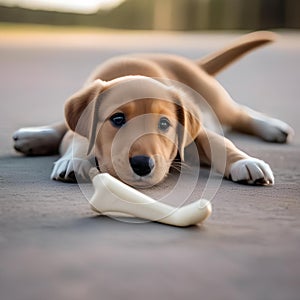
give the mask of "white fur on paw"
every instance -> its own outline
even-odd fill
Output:
[[[252,118],[252,122],[254,130],[255,130],[255,134],[265,140],[270,142],[283,143],[289,142],[292,138],[294,134],[294,130],[286,123],[278,119],[269,117],[261,113],[255,111],[245,106],[244,108]]]
[[[274,176],[272,171],[269,165],[263,161],[255,158],[250,157],[250,158],[240,160],[236,162],[231,165],[230,174],[232,181],[236,182],[240,182],[249,184],[266,185],[274,185]]]
[[[51,175],[51,179],[56,180],[67,182],[88,181],[89,179],[89,172],[92,166],[90,162],[86,159],[73,157],[68,157],[64,156],[54,163],[54,166]]]
[[[53,154],[57,152],[60,139],[60,137],[54,129],[45,127],[30,127],[28,128],[22,128],[18,130],[13,134],[14,146],[15,150],[24,154],[29,155],[40,155]]]
[[[267,118],[265,119],[256,119],[255,122],[255,126],[260,133],[260,136],[265,140],[270,142],[285,143],[289,141],[293,137],[294,133],[293,129],[287,124],[284,122],[280,120],[272,118]]]

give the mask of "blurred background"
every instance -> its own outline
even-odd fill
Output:
[[[120,29],[151,30],[180,30],[184,31],[211,30],[243,30],[276,29],[280,28],[289,29],[300,29],[300,0],[294,0],[63,0],[0,0],[0,23],[7,23],[36,24],[70,26],[96,27]]]
[[[208,299],[299,300],[300,290],[300,169],[300,117],[300,83],[300,0],[0,0],[0,271],[0,296],[4,300],[70,299],[74,300],[91,299],[170,299],[174,300],[203,298]],[[96,217],[90,209],[87,200],[77,185],[59,183],[49,180],[54,161],[59,157],[23,158],[14,152],[12,137],[14,131],[21,127],[38,126],[64,120],[64,101],[80,88],[96,65],[116,55],[138,52],[166,52],[197,59],[228,44],[243,33],[260,29],[280,31],[278,42],[251,54],[219,75],[217,79],[238,102],[288,122],[297,133],[292,143],[286,146],[263,143],[253,138],[233,134],[229,137],[243,150],[270,163],[276,176],[276,187],[263,189],[232,184],[225,179],[214,201],[213,215],[204,226],[179,230],[170,226],[161,226],[155,223],[142,225],[116,222],[108,218]],[[206,182],[208,170],[203,170],[195,195],[202,195],[202,187]],[[163,194],[166,189],[163,185],[152,191]],[[204,191],[213,189],[217,181],[210,187]]]

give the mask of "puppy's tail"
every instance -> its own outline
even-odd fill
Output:
[[[209,74],[214,76],[215,75],[253,49],[268,43],[275,41],[277,35],[271,32],[265,31],[258,31],[246,35],[241,38],[231,45],[227,47],[209,55],[201,59],[196,61],[196,64],[203,69]]]

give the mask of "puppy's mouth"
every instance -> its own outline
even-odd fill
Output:
[[[126,174],[128,175],[122,174],[126,176],[118,176],[120,180],[129,185],[135,188],[141,189],[145,189],[150,188],[157,185],[163,181],[167,176],[168,172],[157,173],[154,169],[151,173],[145,176],[140,176],[135,173],[131,172],[130,172]]]
[[[144,189],[153,187],[155,185],[159,183],[160,182],[154,182],[153,179],[149,178],[141,177],[134,176],[134,178],[128,179],[122,179],[123,182],[133,187],[138,188]]]
[[[161,160],[153,159],[154,160],[148,159],[144,156],[137,156],[133,159],[128,159],[128,163],[123,163],[127,161],[123,159],[116,159],[113,164],[107,163],[100,159],[99,162],[103,162],[99,165],[98,163],[98,168],[100,172],[106,172],[127,184],[135,188],[142,189],[150,188],[160,183],[167,177],[168,171],[170,166],[166,163]]]

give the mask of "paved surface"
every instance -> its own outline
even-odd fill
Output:
[[[42,34],[30,35],[0,34],[0,90],[1,96],[0,127],[0,293],[3,300],[68,299],[231,299],[298,300],[300,293],[300,179],[300,121],[299,117],[300,105],[300,38],[298,33],[287,34],[276,44],[255,52],[223,73],[219,78],[234,97],[243,103],[287,121],[294,127],[296,134],[294,141],[288,145],[267,144],[257,139],[234,134],[230,135],[242,149],[269,162],[276,176],[276,186],[268,188],[237,185],[224,180],[213,201],[213,215],[204,225],[181,229],[154,223],[136,224],[121,222],[105,217],[99,217],[90,211],[87,201],[77,185],[49,181],[52,164],[58,157],[25,158],[13,152],[11,138],[12,132],[22,126],[46,124],[62,118],[62,102],[80,86],[95,64],[113,55],[133,51],[165,51],[193,57],[201,56],[231,40],[236,35],[204,34],[133,34],[82,34],[78,35]],[[201,183],[194,192],[201,196]],[[203,171],[201,180],[205,180],[207,172]],[[156,190],[163,193],[163,187]]]

